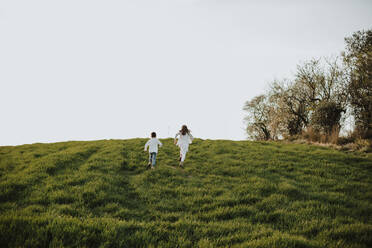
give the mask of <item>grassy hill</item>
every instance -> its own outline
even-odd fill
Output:
[[[195,140],[187,156],[184,170],[177,167],[178,151],[170,139],[162,140],[164,145],[160,150],[156,170],[145,170],[148,154],[143,151],[145,139],[108,140],[85,142],[68,142],[49,144],[36,144],[11,147],[0,147],[0,247],[372,247],[372,157],[346,153],[318,146],[264,142]]]

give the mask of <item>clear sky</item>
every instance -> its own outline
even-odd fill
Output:
[[[276,78],[290,77],[294,73],[299,62],[313,58],[339,55],[344,46],[344,37],[358,30],[372,28],[372,0],[328,1],[294,1],[192,0],[118,0],[96,1],[92,0],[34,1],[1,0],[0,8],[0,145],[14,145],[39,142],[52,142],[73,140],[121,139],[149,136],[151,131],[156,131],[160,138],[173,136],[182,124],[187,124],[195,136],[205,139],[245,139],[242,107],[245,101],[265,91],[268,82]]]

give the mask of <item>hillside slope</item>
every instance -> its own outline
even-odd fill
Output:
[[[148,154],[143,151],[144,139],[108,140],[85,142],[71,142],[25,145],[13,147],[0,147],[0,247],[209,247],[372,247],[372,159],[315,146],[264,142],[195,140],[191,146],[183,170],[177,167],[178,152],[171,139],[162,140],[164,146],[160,149],[156,170],[145,170]]]

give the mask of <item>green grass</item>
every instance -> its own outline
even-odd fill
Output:
[[[348,153],[317,146],[268,142],[194,140],[187,155],[184,170],[177,167],[178,151],[170,139],[162,140],[164,146],[159,151],[156,170],[144,170],[149,155],[142,150],[146,139],[110,140],[84,142],[68,142],[49,144],[36,144],[11,147],[0,147],[0,247],[372,247],[372,157]]]

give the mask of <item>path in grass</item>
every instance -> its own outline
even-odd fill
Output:
[[[144,139],[81,142],[69,142],[50,144],[39,144],[0,148],[0,247],[76,246],[85,247],[157,247],[306,247],[372,247],[372,157],[350,154],[315,146],[266,142],[194,140],[186,157],[185,170],[177,167],[178,152],[171,139],[163,140],[164,145],[159,151],[157,169],[146,170],[148,154],[143,152]]]

